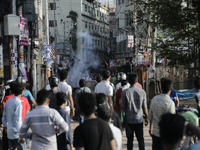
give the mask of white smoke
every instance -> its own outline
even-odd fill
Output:
[[[81,49],[79,53],[75,57],[74,64],[73,66],[68,73],[68,78],[67,82],[73,87],[79,87],[79,81],[80,79],[91,80],[90,73],[91,68],[93,69],[97,69],[99,66],[99,59],[97,55],[95,53],[97,48],[95,45],[95,41],[93,37],[87,32],[81,32],[79,33],[78,34],[78,39],[83,41],[82,42]]]

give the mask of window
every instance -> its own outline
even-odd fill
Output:
[[[91,25],[92,27],[92,31],[93,29],[93,23]]]
[[[85,22],[85,28],[87,28],[87,22]]]
[[[97,40],[95,40],[95,46],[97,46]]]
[[[90,28],[90,22],[89,24],[89,30]]]
[[[100,46],[100,40],[98,40],[98,46]]]
[[[56,3],[49,3],[49,9],[52,10],[56,10]]]
[[[54,20],[49,20],[49,27],[54,27]],[[55,24],[57,27],[57,20],[55,20]]]
[[[90,6],[88,6],[88,12],[90,12]]]
[[[85,5],[85,10],[87,13],[87,5]]]
[[[97,10],[97,16],[99,16],[99,10]]]

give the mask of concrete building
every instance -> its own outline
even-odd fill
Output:
[[[96,1],[90,3],[85,0],[60,0],[56,2],[56,34],[58,46],[57,48],[59,53],[63,55],[65,60],[69,58],[69,61],[74,54],[75,57],[80,56],[82,57],[89,56],[91,51],[95,52],[95,55],[99,56],[100,59],[104,61],[104,58],[107,52],[107,48],[109,45],[109,9],[100,3]],[[54,37],[54,14],[53,16],[54,9],[54,5],[53,0],[49,0],[49,19],[50,33],[50,37]],[[90,56],[86,58],[91,59]]]
[[[110,12],[109,10],[109,15],[110,31],[110,47],[112,55],[112,58],[115,58],[115,53],[117,48],[116,44],[117,46],[116,39],[117,26],[116,21],[116,5],[114,2],[113,4],[109,4]]]
[[[115,54],[115,58],[119,60],[120,60],[121,64],[122,67],[127,65],[136,61],[134,61],[136,54],[134,46],[135,46],[135,43],[137,43],[137,50],[140,51],[138,50],[142,47],[141,44],[146,37],[145,30],[146,24],[147,23],[143,22],[142,10],[143,12],[142,7],[141,7],[137,4],[136,8],[137,10],[137,25],[135,28],[134,21],[134,20],[136,16],[134,16],[134,6],[132,1],[128,0],[116,0],[116,10],[117,30],[117,39],[116,37],[117,45],[117,49]]]

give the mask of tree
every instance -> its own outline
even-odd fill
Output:
[[[197,57],[198,53],[197,48],[198,40],[197,13],[196,8],[192,7],[192,0],[187,0],[186,6],[183,5],[182,0],[150,0],[147,2],[143,2],[142,0],[138,0],[138,2],[143,4],[147,11],[151,13],[151,21],[147,21],[154,26],[158,26],[158,31],[157,44],[152,45],[151,49],[155,49],[159,57],[163,58],[166,57],[171,60],[171,64],[176,64],[176,63],[185,65],[196,57]],[[157,21],[155,23],[155,17]]]

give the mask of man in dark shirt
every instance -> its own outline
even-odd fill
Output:
[[[56,95],[56,99],[57,99],[56,103],[58,107],[56,109],[60,114],[68,125],[69,127],[69,131],[65,133],[63,133],[59,135],[57,135],[57,146],[58,150],[71,150],[69,149],[73,150],[73,142],[71,132],[70,120],[70,116],[68,114],[65,110],[64,108],[67,104],[68,107],[69,104],[68,99],[68,95],[67,97],[66,93],[62,92],[58,92]]]
[[[76,149],[77,150],[81,150],[85,149],[90,150],[115,150],[115,141],[113,137],[113,135],[109,126],[106,122],[100,119],[95,116],[96,102],[94,95],[90,93],[82,93],[78,99],[79,108],[84,117],[84,122],[75,129],[74,134],[74,146]]]
[[[50,92],[50,96],[49,97],[50,101],[49,106],[51,108],[56,108],[56,98],[57,88],[59,84],[59,82],[58,78],[54,77],[53,76],[50,80],[50,84],[51,90],[49,90]]]

